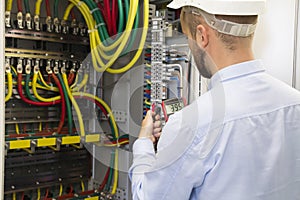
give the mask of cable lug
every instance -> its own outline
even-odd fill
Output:
[[[32,29],[32,19],[30,13],[26,13],[25,18],[27,29],[30,30]]]
[[[17,15],[17,25],[19,29],[23,29],[24,28],[23,23],[23,16],[22,12],[18,12]]]

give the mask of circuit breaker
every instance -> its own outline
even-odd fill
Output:
[[[157,106],[161,107],[179,98],[182,104],[173,104],[178,110],[191,101],[189,95],[191,76],[200,76],[191,73],[191,59],[186,39],[180,32],[179,11],[169,10],[165,7],[169,1],[129,0],[68,0],[5,0],[5,33],[5,113],[5,159],[4,182],[4,199],[80,199],[95,200],[114,199],[131,200],[130,183],[127,172],[132,162],[131,147],[137,136],[141,122],[147,111]],[[164,109],[161,109],[161,118],[165,124],[167,119]]]

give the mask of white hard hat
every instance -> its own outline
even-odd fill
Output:
[[[208,25],[219,32],[222,33],[234,36],[243,37],[247,37],[254,33],[257,24],[241,24],[221,19],[216,19],[215,15],[231,15],[245,16],[258,15],[263,13],[265,9],[266,0],[173,0],[168,6],[169,8],[178,9],[185,6],[190,6],[195,7],[200,9],[200,11],[193,13],[203,16]],[[213,14],[209,16],[207,13]],[[206,12],[208,13],[201,12],[201,10]]]
[[[178,9],[184,6],[192,6],[198,8],[207,12],[211,14],[222,15],[259,15],[263,13],[265,9],[266,0],[174,0],[167,6],[170,8],[174,9]]]

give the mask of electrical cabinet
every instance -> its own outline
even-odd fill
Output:
[[[5,19],[1,24],[5,43],[3,47],[3,86],[2,91],[4,95],[3,113],[5,126],[3,130],[3,166],[4,176],[2,181],[4,186],[2,195],[4,199],[131,199],[130,184],[127,173],[132,161],[131,147],[139,131],[142,119],[148,110],[161,106],[164,100],[186,97],[186,103],[193,99],[188,98],[190,93],[189,84],[193,76],[198,77],[193,79],[199,86],[199,77],[198,73],[191,75],[189,68],[191,59],[185,36],[180,33],[179,12],[166,9],[167,1],[154,1],[144,0],[134,1],[124,0],[120,1],[110,0],[97,1],[91,0],[6,0],[2,6]],[[165,121],[165,115],[161,109],[160,114]]]

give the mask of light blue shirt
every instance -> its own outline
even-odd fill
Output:
[[[300,93],[282,82],[266,74],[260,61],[254,60],[227,67],[221,70],[212,77],[210,84],[210,90],[184,109],[172,115],[164,128],[158,144],[158,152],[155,154],[151,140],[146,138],[136,140],[133,147],[134,158],[132,168],[128,171],[132,182],[133,199],[154,200],[272,200],[293,200],[300,199]]]

